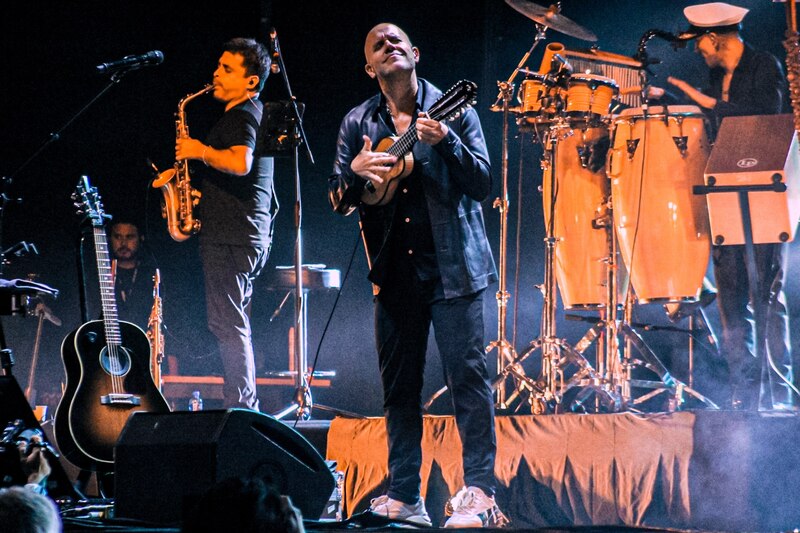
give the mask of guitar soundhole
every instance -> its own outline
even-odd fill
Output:
[[[114,350],[115,354],[113,355],[109,352],[108,347],[104,347],[100,354],[100,364],[104,371],[113,376],[123,376],[128,373],[131,367],[131,357],[126,348],[119,346]]]

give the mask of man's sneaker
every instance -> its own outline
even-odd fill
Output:
[[[369,511],[373,513],[390,519],[409,522],[423,526],[430,527],[432,523],[425,508],[423,497],[420,497],[416,504],[407,504],[401,501],[390,498],[386,494],[371,500]]]
[[[443,527],[448,528],[476,528],[491,525],[495,527],[503,527],[508,521],[496,504],[493,496],[489,496],[480,488],[472,486],[463,488],[447,503],[445,514],[450,515]]]

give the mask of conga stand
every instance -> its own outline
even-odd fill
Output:
[[[636,330],[633,326],[643,326],[632,322],[633,294],[629,289],[624,307],[623,318],[618,327],[618,332],[624,337],[625,345],[622,365],[624,378],[621,384],[623,406],[631,407],[641,404],[662,393],[668,393],[672,395],[669,407],[670,411],[678,410],[685,402],[685,394],[692,396],[712,409],[720,409],[713,401],[673,376]],[[643,366],[657,375],[660,381],[632,379],[632,369],[636,366]],[[632,388],[652,389],[652,391],[634,399],[632,395]],[[634,348],[641,359],[634,359],[632,354]],[[652,326],[646,326],[650,329],[657,329]],[[675,329],[673,328],[659,328],[663,329]]]
[[[619,335],[621,323],[618,319],[619,305],[618,297],[619,291],[618,279],[619,275],[618,250],[614,221],[613,203],[610,193],[605,202],[605,211],[592,221],[592,226],[596,229],[604,229],[606,234],[607,255],[605,259],[606,271],[606,294],[600,317],[583,317],[576,315],[567,315],[566,319],[596,322],[575,345],[575,350],[582,355],[593,342],[597,341],[596,351],[597,355],[596,376],[590,387],[584,389],[576,395],[571,405],[573,411],[586,410],[587,401],[593,396],[595,397],[594,410],[599,410],[602,406],[608,411],[615,412],[620,411],[630,397],[629,378],[629,369],[623,364],[620,356]],[[599,391],[603,391],[601,396],[595,395]]]
[[[529,344],[528,348],[502,369],[495,380],[497,382],[511,375],[524,382],[533,395],[530,399],[532,413],[537,414],[544,413],[548,407],[559,406],[565,392],[577,385],[584,385],[603,394],[607,392],[601,385],[601,380],[587,360],[564,340],[556,337],[556,296],[557,284],[555,272],[556,247],[559,239],[554,233],[555,221],[556,167],[558,143],[562,136],[571,134],[571,126],[561,118],[555,118],[545,136],[545,150],[546,156],[543,160],[543,166],[549,170],[551,199],[549,216],[546,228],[544,265],[545,269],[544,282],[541,287],[543,298],[542,317],[540,337]],[[520,373],[521,363],[537,350],[541,350],[542,358],[542,366],[540,378],[534,381]],[[577,366],[576,371],[566,381],[565,370],[571,365]]]

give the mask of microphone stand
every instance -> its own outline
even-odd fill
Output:
[[[60,140],[63,133],[66,129],[82,115],[98,100],[116,84],[120,82],[123,75],[132,69],[123,69],[114,73],[110,78],[110,82],[82,108],[65,123],[59,130],[54,133],[50,133],[49,137],[41,145],[12,175],[8,178],[9,182],[21,171],[25,168],[33,161],[50,145],[54,142]]]
[[[105,86],[76,113],[54,133],[50,133],[49,137],[14,171],[8,176],[0,177],[0,278],[2,278],[3,270],[6,263],[6,251],[23,249],[27,253],[31,248],[36,254],[36,247],[31,243],[21,242],[5,250],[2,245],[4,232],[4,218],[7,204],[12,200],[6,193],[13,180],[47,148],[54,142],[59,140],[66,129],[82,115],[98,100],[116,84],[120,82],[123,76],[132,69],[119,69],[110,78],[110,82]],[[0,323],[0,359],[2,359],[2,371],[9,375],[10,369],[13,364],[13,352],[7,347],[1,321]],[[22,203],[22,198],[16,198],[12,201],[18,204]]]
[[[314,165],[314,158],[306,137],[301,114],[291,88],[276,32],[272,30],[271,34],[273,61],[277,63],[289,100],[293,125],[292,146],[295,190],[294,221],[295,228],[294,267],[295,282],[294,349],[295,363],[294,367],[295,389],[294,399],[292,403],[273,416],[277,419],[281,419],[293,413],[296,420],[306,420],[310,418],[313,404],[307,373],[307,358],[305,310],[306,306],[303,276],[302,214],[301,185],[299,170],[299,144],[304,145],[306,154],[310,163]]]

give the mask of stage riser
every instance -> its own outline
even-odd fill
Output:
[[[516,527],[637,526],[743,531],[786,530],[800,525],[800,447],[800,420],[797,416],[719,411],[702,411],[640,416],[628,414],[521,416],[498,417],[496,425],[498,451],[495,471],[499,482],[497,501]],[[370,499],[384,492],[387,478],[385,425],[383,419],[351,420],[338,418],[332,422],[328,437],[327,459],[334,459],[345,474],[344,510],[347,516],[367,509]],[[423,449],[423,491],[429,513],[435,524],[442,520],[444,500],[463,485],[460,441],[452,417],[425,417]]]

